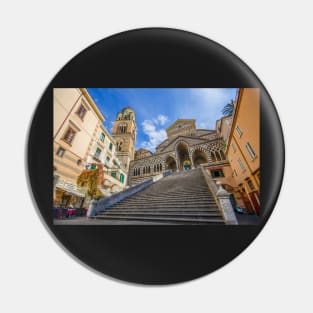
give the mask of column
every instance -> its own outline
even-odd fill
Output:
[[[220,203],[220,204],[224,218],[226,224],[233,225],[238,225],[238,222],[231,203],[230,200],[230,195],[222,186],[221,182],[217,182],[217,191],[216,195]]]

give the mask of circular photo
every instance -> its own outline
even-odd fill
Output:
[[[187,281],[209,273],[223,266],[243,251],[259,233],[273,210],[281,186],[284,164],[284,145],[280,123],[274,106],[267,92],[257,77],[241,60],[219,44],[195,34],[171,29],[141,29],[115,35],[99,42],[83,51],[62,68],[46,89],[36,110],[29,135],[28,152],[29,177],[35,200],[46,225],[69,253],[97,271],[125,281],[148,284],[166,284]]]
[[[55,225],[240,225],[254,225],[260,223],[260,88],[53,88],[53,177],[54,181],[53,196],[53,220]]]

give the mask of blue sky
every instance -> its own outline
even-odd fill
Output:
[[[145,148],[154,152],[156,146],[162,142],[166,137],[165,129],[178,119],[196,119],[196,128],[215,129],[215,123],[222,115],[222,108],[233,99],[235,99],[237,89],[209,88],[88,88],[88,91],[106,119],[104,123],[105,127],[111,132],[117,113],[121,111],[124,107],[130,107],[134,109],[136,115],[137,131],[137,136],[136,149]]]

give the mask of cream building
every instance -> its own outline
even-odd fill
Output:
[[[95,103],[85,88],[55,88],[53,95],[53,148],[54,170],[54,200],[55,204],[66,205],[71,204],[76,207],[82,206],[86,197],[86,188],[77,186],[77,179],[84,169],[100,164],[103,171],[103,185],[99,187],[101,193],[106,196],[124,189],[127,181],[127,172],[120,163],[116,155],[116,142],[103,125],[105,119]]]
[[[101,192],[106,196],[108,196],[113,193],[121,191],[125,188],[127,180],[127,174],[116,154],[116,143],[115,141],[104,126],[100,125],[97,132],[96,136],[93,138],[92,147],[88,156],[87,161],[86,168],[89,168],[97,164],[103,164],[103,185],[99,187]]]
[[[104,117],[101,113],[85,88],[55,88],[53,95],[53,126],[54,180],[55,184],[54,195],[55,202],[65,205],[71,203],[76,206],[82,206],[85,196],[85,190],[76,186],[77,178],[83,170],[92,146],[93,139],[96,134],[99,127],[104,122]]]

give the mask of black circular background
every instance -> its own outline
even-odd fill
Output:
[[[67,63],[51,82],[44,93],[34,115],[29,135],[28,150],[28,166],[30,183],[36,203],[46,223],[56,237],[71,253],[89,266],[103,273],[119,279],[131,282],[150,284],[167,284],[190,280],[209,273],[221,267],[233,259],[247,247],[261,230],[271,213],[277,199],[282,181],[284,166],[284,144],[281,126],[274,106],[269,95],[256,75],[237,57],[229,51],[215,42],[194,34],[178,30],[158,28],[149,28],[130,31],[118,34],[103,40],[86,49]],[[257,226],[248,225],[238,226],[63,226],[54,226],[52,216],[53,168],[52,134],[53,122],[53,88],[60,87],[190,87],[225,88],[256,87],[261,89],[261,205],[262,223]]]

